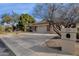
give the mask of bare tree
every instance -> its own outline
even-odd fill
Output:
[[[79,17],[78,18],[79,14],[79,10],[78,12],[79,8],[79,5],[77,4],[78,5],[74,4],[53,4],[49,3],[51,4],[37,4],[37,5],[34,10],[35,13],[34,14],[35,16],[39,16],[39,17],[44,19],[48,21],[49,23],[49,27],[52,26],[54,31],[60,36],[62,35],[60,34],[62,25],[65,27],[69,28],[74,26],[77,21],[78,21]]]

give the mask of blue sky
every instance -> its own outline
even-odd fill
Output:
[[[31,14],[32,11],[35,6],[35,4],[30,3],[32,4],[28,3],[3,3],[1,4],[0,5],[0,15],[6,13],[11,13],[13,11],[19,14],[23,13],[27,13]]]
[[[12,11],[13,11],[18,14],[27,13],[31,15],[36,4],[32,3],[0,3],[0,16],[3,14],[8,13],[12,13]],[[37,21],[39,21],[38,18]]]

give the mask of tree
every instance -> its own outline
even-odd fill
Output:
[[[3,19],[4,22],[8,23],[13,19],[9,16],[5,16]]]
[[[13,30],[12,26],[11,25],[12,17],[8,15],[4,16],[3,15],[2,22],[3,23],[5,27],[5,31],[12,32]]]
[[[19,16],[21,16],[13,11],[12,12],[12,16],[11,14],[12,18],[12,22],[14,23],[18,23],[19,19]]]
[[[11,14],[12,18],[12,23],[13,31],[17,30],[18,29],[17,24],[18,24],[20,15],[16,13],[13,11],[12,12],[12,16]]]
[[[13,30],[13,21],[14,19],[12,15],[8,14],[3,14],[2,17],[2,25],[3,23],[5,27],[5,31],[12,32]]]
[[[65,27],[69,27],[68,28],[73,27],[73,24],[74,26],[77,21],[78,21],[79,17],[78,18],[79,14],[79,10],[78,12],[79,8],[79,5],[77,4],[53,4],[49,3],[51,4],[37,4],[35,8],[34,7],[34,11],[33,15],[37,16],[36,17],[40,16],[40,18],[44,19],[49,22],[49,27],[52,26],[53,26],[53,30],[60,36],[62,35],[60,34],[62,25]]]
[[[60,33],[60,27],[62,26],[58,26],[61,24],[57,23],[56,24],[55,16],[56,15],[54,15],[57,10],[60,9],[60,8],[62,4],[53,4],[49,3],[51,4],[37,4],[35,8],[34,7],[34,11],[33,15],[36,17],[40,18],[45,19],[48,23],[49,21],[49,28],[52,24],[53,28],[53,29],[58,35],[62,35]],[[38,16],[39,16],[40,17],[38,17]]]
[[[12,17],[8,14],[3,14],[1,18],[2,18],[2,23],[10,23],[12,21]]]
[[[28,26],[35,22],[35,19],[31,16],[27,14],[24,14],[20,15],[20,16],[18,24],[18,27],[22,30],[26,32],[27,28],[27,26]]]

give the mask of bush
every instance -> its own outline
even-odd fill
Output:
[[[13,30],[13,27],[7,27],[6,26],[5,31],[10,32],[14,31]]]
[[[3,33],[4,31],[4,27],[0,25],[0,33]]]

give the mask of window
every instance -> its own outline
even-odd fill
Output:
[[[66,38],[70,38],[70,34],[68,34],[70,33],[66,34]]]
[[[79,39],[79,28],[77,28],[76,38]]]
[[[77,32],[79,32],[79,28],[77,28]]]

